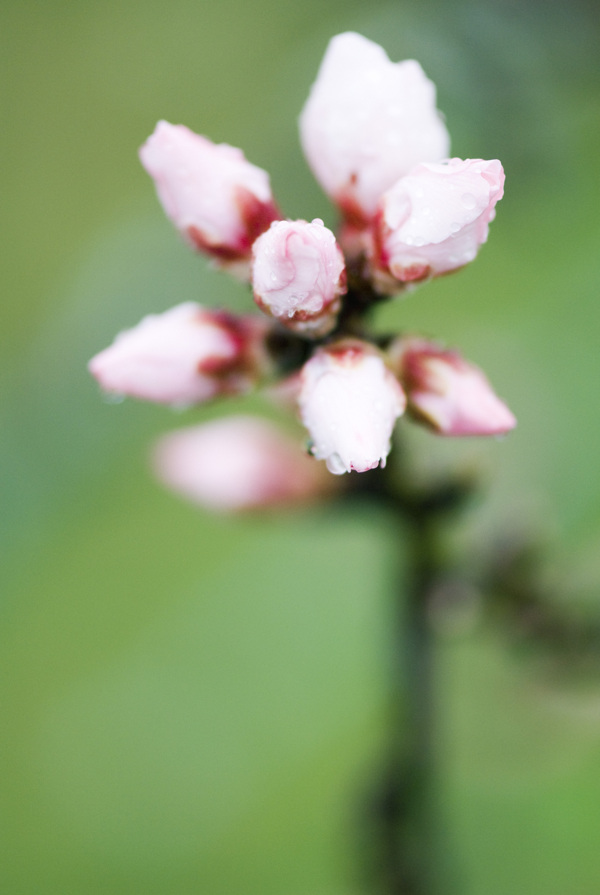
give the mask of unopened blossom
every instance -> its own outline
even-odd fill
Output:
[[[516,419],[503,401],[496,395],[484,374],[479,368],[463,359],[457,352],[445,349],[434,343],[417,338],[397,339],[390,349],[390,361],[400,380],[407,395],[409,412],[441,434],[450,436],[501,435],[513,429],[516,424]]]
[[[95,356],[89,363],[89,369],[104,391],[176,406],[184,406],[209,400],[220,394],[245,392],[256,380],[268,363],[263,345],[268,323],[260,318],[247,316],[237,317],[221,310],[207,309],[188,301],[161,314],[147,316],[136,326],[119,334],[112,345]]]
[[[396,420],[404,411],[406,400],[402,389],[378,350],[367,343],[354,339],[346,339],[317,350],[303,368],[299,405],[301,417],[311,436],[311,451],[317,459],[324,459],[330,472],[340,474],[353,470],[363,472],[385,464],[391,445],[391,436]]]
[[[226,144],[216,144],[183,126],[160,121],[153,133],[139,151],[142,164],[154,180],[159,198],[167,215],[190,244],[224,263],[248,259],[253,242],[279,215],[273,201],[268,174],[247,161],[241,150]]]
[[[375,255],[373,263],[376,270],[389,272],[394,279],[402,283],[417,281],[455,270],[474,260],[480,246],[488,239],[489,222],[495,217],[495,205],[503,196],[504,172],[499,160],[463,160],[456,158],[442,163],[424,163],[417,166],[384,194],[381,200],[375,225]]]
[[[306,502],[323,496],[332,491],[332,481],[323,468],[309,457],[298,442],[283,433],[271,422],[248,416],[232,416],[170,433],[159,441],[154,451],[153,464],[158,478],[171,489],[192,501],[215,511],[238,511],[286,503]]]
[[[331,40],[300,120],[301,142],[307,159],[317,179],[327,194],[337,203],[347,218],[364,222],[372,218],[381,195],[419,162],[441,160],[449,155],[449,136],[436,106],[436,89],[415,60],[391,63],[382,47],[358,34],[350,32],[338,35]]]
[[[504,173],[499,161],[449,159],[449,137],[436,104],[435,88],[416,61],[391,62],[382,48],[356,33],[345,33],[332,38],[300,119],[301,140],[309,165],[343,216],[337,237],[318,220],[282,220],[273,200],[267,173],[248,162],[239,148],[216,144],[182,126],[161,122],[140,151],[141,162],[153,178],[166,213],[192,246],[209,254],[221,266],[250,280],[261,316],[237,316],[188,303],[143,320],[90,361],[90,370],[105,391],[182,407],[226,394],[237,394],[269,379],[265,396],[289,409],[297,408],[310,436],[310,453],[326,464],[316,464],[259,420],[225,420],[175,434],[161,443],[155,459],[161,479],[175,489],[208,507],[239,509],[323,494],[323,476],[385,466],[395,423],[407,406],[413,417],[446,435],[501,434],[515,426],[515,418],[491,388],[483,373],[457,355],[423,339],[385,337],[386,353],[377,348],[383,342],[367,326],[370,306],[420,281],[459,268],[475,258],[503,192]]]
[[[344,258],[333,233],[318,219],[311,221],[275,221],[266,232],[255,241],[253,248],[252,281],[255,300],[263,310],[297,333],[317,337],[329,333],[335,325],[340,306],[340,296],[346,292],[346,279]]]

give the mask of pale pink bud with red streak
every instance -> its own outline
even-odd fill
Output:
[[[279,215],[273,201],[268,174],[247,161],[241,150],[226,144],[216,144],[183,126],[160,121],[154,132],[139,151],[142,164],[154,180],[159,198],[167,215],[190,244],[197,249],[206,252],[223,264],[249,259],[252,243]]]
[[[170,489],[192,501],[212,510],[230,512],[284,504],[307,502],[327,495],[332,489],[332,478],[303,451],[300,444],[279,430],[273,423],[253,417],[233,416],[173,432],[163,437],[156,446],[153,465],[157,476]]]
[[[256,240],[253,247],[252,280],[255,300],[261,309],[276,318],[285,326],[302,335],[318,337],[328,334],[334,327],[340,307],[340,296],[346,292],[346,277],[344,259],[334,235],[318,218],[310,223],[302,220],[274,222],[267,231]]]
[[[373,218],[380,195],[421,161],[433,161],[447,157],[449,152],[449,136],[436,106],[436,89],[415,60],[391,63],[382,47],[358,34],[350,32],[338,35],[331,40],[300,118],[300,134],[305,155],[317,179],[325,191],[338,205],[347,218],[363,223]]]
[[[399,339],[390,346],[389,353],[391,366],[397,373],[407,395],[409,412],[441,434],[451,436],[502,435],[516,427],[516,419],[503,401],[496,395],[484,374],[479,368],[463,359],[457,352],[445,349],[436,344],[418,338]]]
[[[269,323],[257,316],[237,317],[221,310],[206,309],[190,301],[160,314],[147,316],[136,326],[119,334],[112,345],[94,357],[89,364],[89,369],[104,391],[175,406],[185,406],[209,400],[221,394],[247,391],[268,366],[264,342]]]
[[[461,160],[456,158],[442,163],[426,163],[418,165],[409,175],[402,178],[382,197],[375,225],[375,248],[374,267],[390,274],[401,283],[414,282],[455,270],[474,260],[479,248],[488,238],[489,222],[495,217],[495,205],[503,196],[504,173],[499,160]]]
[[[379,351],[370,345],[355,339],[347,339],[317,350],[302,370],[302,385],[299,400],[301,418],[311,437],[311,451],[317,459],[324,459],[330,472],[340,474],[353,470],[363,472],[384,464],[391,445],[391,436],[396,420],[404,411],[406,400],[402,389]]]

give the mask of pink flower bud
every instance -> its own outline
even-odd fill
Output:
[[[140,158],[144,167],[154,179],[158,195],[167,215],[192,246],[210,254],[223,263],[249,258],[253,241],[279,216],[273,201],[267,172],[247,162],[242,151],[226,144],[217,145],[181,125],[173,125],[161,120],[153,134],[140,149]]]
[[[516,419],[505,404],[495,394],[483,372],[477,367],[465,361],[458,353],[444,349],[434,343],[415,338],[411,339],[400,339],[390,347],[390,361],[406,391],[409,410],[418,418],[443,435],[459,436],[504,434],[516,426]]]
[[[495,205],[503,195],[504,173],[500,161],[462,160],[456,158],[446,162],[420,164],[388,190],[382,198],[377,218],[375,239],[376,245],[375,267],[388,271],[400,282],[416,281],[458,269],[474,259],[481,244],[487,240],[489,222],[495,217]]]
[[[324,470],[303,452],[299,444],[285,435],[272,423],[254,417],[234,416],[174,432],[164,437],[158,442],[154,455],[154,468],[159,479],[172,490],[209,509],[220,511],[237,511],[279,504],[303,502],[324,496],[332,489],[331,479]]]
[[[449,137],[436,107],[435,87],[415,60],[392,63],[380,46],[355,33],[342,33],[331,40],[300,120],[301,140],[305,155],[317,179],[325,191],[337,203],[348,218],[364,222],[372,217],[381,194],[421,161],[434,161],[447,157],[449,150]]]
[[[147,316],[137,326],[118,335],[114,343],[89,361],[89,370],[106,392],[177,406],[184,406],[209,400],[222,393],[238,393],[250,388],[267,362],[263,352],[263,341],[269,324],[257,317],[235,317],[222,311],[206,309],[190,301],[160,314]]]
[[[302,369],[302,385],[299,401],[301,417],[312,439],[311,451],[317,459],[325,459],[330,473],[339,474],[353,470],[363,472],[385,464],[395,420],[404,412],[406,400],[400,385],[386,365],[382,356],[374,347],[358,340],[347,339],[318,350]]]
[[[318,218],[309,223],[305,221],[277,221],[255,241],[253,248],[252,278],[255,300],[261,309],[275,317],[283,324],[298,333],[318,337],[325,335],[334,328],[340,305],[340,296],[346,292],[346,283],[344,259],[333,234]]]

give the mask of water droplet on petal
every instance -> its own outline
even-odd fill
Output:
[[[462,206],[468,210],[471,210],[475,208],[477,203],[476,197],[470,193],[465,193],[461,198]]]
[[[339,475],[343,474],[347,471],[346,466],[343,461],[339,454],[333,453],[327,458],[326,463],[328,469],[332,474]]]

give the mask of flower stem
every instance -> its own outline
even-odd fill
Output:
[[[472,490],[472,482],[451,480],[421,492],[401,489],[387,472],[371,478],[370,495],[384,503],[393,514],[398,542],[406,544],[403,558],[395,571],[391,621],[391,688],[384,770],[372,804],[370,846],[372,875],[377,881],[377,890],[384,895],[431,895],[436,892],[442,858],[434,785],[435,690],[434,647],[430,618],[431,599],[442,581],[445,570],[439,545],[442,524],[448,514],[459,509]]]
[[[433,756],[433,644],[427,616],[427,604],[437,575],[432,520],[423,514],[410,514],[403,511],[404,530],[409,536],[409,567],[405,586],[396,593],[394,602],[392,684],[388,754],[382,789],[379,800],[379,817],[381,852],[378,862],[381,872],[381,888],[385,895],[430,895],[432,890],[431,869],[435,861],[433,850],[433,819],[431,809],[431,792]]]

